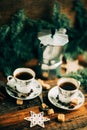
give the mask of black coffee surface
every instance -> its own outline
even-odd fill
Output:
[[[18,74],[17,73],[16,78],[17,78],[21,80],[28,80],[34,77],[29,73],[27,72],[22,72]]]
[[[65,90],[71,91],[76,89],[76,86],[73,84],[69,82],[67,82],[62,84],[58,87],[60,87]]]

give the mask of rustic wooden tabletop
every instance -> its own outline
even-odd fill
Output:
[[[79,109],[71,111],[62,109],[59,108],[54,106],[48,99],[48,95],[49,89],[43,89],[43,96],[44,104],[45,102],[48,106],[54,110],[54,113],[50,115],[49,116],[45,110],[44,114],[44,118],[45,116],[51,119],[49,120],[51,121],[44,122],[45,128],[40,127],[42,126],[36,125],[30,128],[30,121],[28,121],[24,120],[25,117],[30,116],[30,111],[32,111],[36,113],[39,113],[43,110],[39,107],[41,106],[41,101],[38,95],[36,98],[29,100],[24,100],[22,105],[17,104],[17,100],[14,98],[8,95],[5,88],[6,86],[6,82],[0,81],[0,130],[44,130],[42,129],[49,130],[76,130],[74,129],[81,130],[86,130],[87,128],[87,93],[85,91],[81,90],[84,95],[85,99],[85,101],[81,107]],[[44,83],[48,84],[52,87],[51,88],[57,84],[58,78],[51,80],[44,80]],[[65,121],[63,122],[59,122],[57,118],[58,114],[59,114],[62,113],[65,115]]]

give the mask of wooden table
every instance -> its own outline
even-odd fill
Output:
[[[87,130],[87,92],[86,92],[81,89],[81,91],[83,91],[85,97],[85,101],[83,105],[78,109],[73,111],[69,111],[58,108],[52,105],[49,101],[47,95],[49,90],[45,89],[43,89],[43,99],[45,103],[50,107],[48,108],[53,108],[55,113],[51,115],[48,115],[47,112],[44,112],[44,118],[45,116],[51,119],[47,122],[44,122],[45,126],[45,128],[43,128],[37,125],[31,128],[30,127],[30,122],[23,119],[26,118],[24,117],[30,116],[30,111],[32,111],[36,113],[38,113],[42,111],[40,108],[41,104],[40,98],[38,97],[35,98],[30,100],[25,100],[23,103],[23,105],[17,105],[16,102],[17,100],[8,95],[5,89],[6,83],[6,78],[3,77],[1,73],[0,75],[0,130],[44,130],[42,129],[49,130],[76,130],[74,129],[81,130]],[[50,84],[51,88],[55,86],[57,84],[58,78],[53,79],[55,80],[44,80],[44,83]],[[57,116],[60,112],[61,113],[65,114],[65,122],[62,123],[57,121]],[[27,67],[32,65],[31,62],[27,64]],[[37,64],[37,62],[32,61],[32,63]],[[74,64],[77,64],[77,61],[75,61]],[[75,68],[77,67],[78,69],[78,65],[76,65]],[[72,63],[73,65],[73,62]],[[71,64],[70,65],[71,67]]]
[[[13,98],[9,96],[6,92],[4,87],[2,87],[6,85],[2,83],[4,82],[0,82],[0,92],[4,95],[1,97],[3,97],[1,101],[0,102],[0,130],[44,130],[42,129],[49,130],[72,130],[76,129],[81,130],[81,129],[83,130],[87,129],[87,94],[83,94],[85,95],[85,102],[82,107],[81,106],[78,110],[70,111],[63,110],[55,107],[50,103],[47,97],[48,90],[43,90],[43,97],[44,101],[49,107],[54,109],[55,113],[51,115],[47,115],[47,113],[44,113],[44,116],[48,116],[46,117],[50,118],[50,121],[46,122],[44,122],[45,126],[45,128],[43,128],[37,125],[31,128],[30,127],[30,122],[23,119],[26,117],[31,115],[30,114],[29,112],[32,111],[38,113],[41,111],[40,108],[41,102],[39,98],[40,97],[36,97],[35,99],[24,101],[23,105],[17,105],[16,103],[16,99]],[[65,115],[65,119],[66,119],[64,123],[58,122],[57,117],[57,115],[60,113],[64,113]],[[55,84],[56,85],[58,79],[53,79],[55,80],[47,80],[43,82],[48,83],[51,85],[52,88]]]

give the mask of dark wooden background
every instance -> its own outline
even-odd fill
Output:
[[[10,18],[13,13],[20,9],[24,9],[26,13],[26,15],[30,17],[30,18],[37,19],[43,19],[50,20],[52,12],[52,8],[55,1],[55,0],[0,0],[0,24],[3,24],[9,21]],[[72,10],[71,12],[72,4],[73,0],[57,0],[60,3],[61,7],[61,13],[65,13],[71,20],[71,25],[73,24],[74,20],[74,14],[75,14]],[[87,6],[87,0],[81,0],[83,3],[86,8]]]

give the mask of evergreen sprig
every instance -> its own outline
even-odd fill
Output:
[[[69,26],[70,23],[70,20],[69,19],[66,15],[61,13],[61,7],[59,2],[57,1],[55,1],[53,7],[52,18],[52,22],[55,27],[55,29],[63,28],[67,28],[65,29],[69,28],[70,24]]]
[[[75,12],[76,13],[75,17],[75,21],[73,27],[68,28],[69,41],[69,45],[68,43],[65,48],[66,54],[68,54],[73,58],[75,58],[80,54],[85,51],[87,51],[87,45],[86,47],[87,39],[86,41],[87,35],[87,11],[83,4],[82,4],[81,0],[76,0],[78,1],[73,1],[73,9]],[[75,49],[72,49],[73,48]]]
[[[39,46],[40,42],[38,39],[38,32],[45,28],[48,29],[50,29],[52,25],[45,21],[37,20],[33,20],[26,16],[25,12],[24,10],[20,10],[13,14],[13,15],[11,19],[9,24],[7,25],[2,25],[0,29],[0,71],[4,72],[4,73],[6,76],[12,73],[12,72],[15,68],[19,67],[25,62],[28,60],[32,60],[30,59],[35,58],[39,59],[41,55],[39,50]]]
[[[68,31],[69,39],[69,43],[65,46],[64,47],[66,56],[68,53],[70,56],[75,58],[78,54],[83,52],[83,51],[87,50],[86,42],[87,34],[87,11],[82,4],[83,3],[79,0],[77,1],[73,1],[73,8],[76,13],[75,22],[74,26],[72,27],[69,26],[69,21],[70,21],[65,14],[61,14],[60,9],[60,4],[57,2],[54,3],[52,16],[52,20],[50,23],[46,21],[42,20],[34,20],[27,17],[24,10],[23,9],[16,12],[12,17],[9,24],[2,25],[0,28],[0,71],[4,72],[4,73],[6,76],[12,73],[13,70],[21,65],[28,60],[31,60],[32,58],[36,58],[41,60],[41,52],[39,46],[40,42],[38,39],[38,32],[44,30],[42,29],[47,29],[51,30],[52,28],[57,29],[62,28],[66,28]]]
[[[79,70],[76,72],[71,72],[67,74],[61,76],[65,77],[69,77],[77,79],[79,82],[80,80],[81,85],[79,86],[83,87],[87,92],[87,68],[83,68],[85,69]]]

